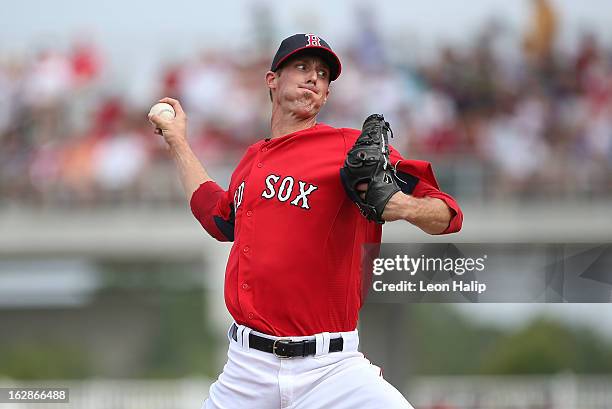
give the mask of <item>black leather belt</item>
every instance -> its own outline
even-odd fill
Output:
[[[249,336],[249,347],[265,352],[271,353],[280,358],[304,357],[316,354],[316,340],[291,341],[288,339],[279,339],[275,340],[263,337],[250,333]],[[329,352],[338,352],[343,350],[343,337],[330,339]],[[234,322],[230,330],[230,334],[233,340],[237,341],[237,326]]]

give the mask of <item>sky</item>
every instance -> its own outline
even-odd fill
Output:
[[[332,46],[346,42],[359,28],[355,20],[354,5],[373,4],[358,0],[343,0],[275,1],[253,0],[211,1],[179,0],[168,1],[154,0],[108,0],[95,2],[75,0],[24,0],[8,2],[4,0],[3,15],[3,37],[0,41],[0,49],[19,49],[36,44],[64,43],[76,34],[90,33],[112,52],[125,55],[156,50],[161,53],[177,53],[197,45],[215,45],[225,47],[247,46],[252,36],[251,9],[257,4],[267,4],[272,11],[272,18],[278,30],[279,38],[298,32],[315,31],[328,40]],[[449,0],[409,1],[395,0],[380,0],[371,13],[385,35],[406,33],[425,42],[443,39],[462,40],[489,18],[495,16],[502,18],[512,29],[519,30],[524,26],[529,13],[530,0],[473,0],[467,1]],[[587,27],[600,32],[610,42],[612,35],[612,3],[608,0],[551,0],[558,11],[561,23],[568,33]]]
[[[268,6],[278,40],[298,32],[316,32],[337,50],[343,48],[360,29],[355,12],[356,6],[375,4],[364,0],[320,0],[298,1],[242,0],[220,1],[172,0],[108,0],[95,2],[78,0],[28,0],[12,1],[4,0],[0,57],[10,55],[28,55],[43,47],[65,49],[77,38],[93,38],[107,58],[105,71],[111,80],[109,86],[124,93],[136,103],[150,99],[151,84],[159,79],[159,71],[167,63],[193,58],[197,51],[205,47],[225,48],[241,54],[253,43],[254,24],[251,17],[254,6],[263,4]],[[379,0],[371,11],[372,17],[391,50],[400,46],[398,38],[402,39],[401,46],[421,55],[435,50],[442,41],[459,45],[470,40],[485,22],[494,17],[501,19],[511,33],[520,34],[526,28],[531,0],[431,0],[425,1],[403,0]],[[608,0],[551,0],[557,10],[562,28],[562,43],[569,47],[576,41],[578,32],[587,27],[599,33],[603,43],[612,44],[612,3]]]

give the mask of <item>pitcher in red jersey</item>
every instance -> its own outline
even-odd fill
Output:
[[[381,243],[382,226],[366,219],[345,192],[338,173],[360,130],[334,127],[317,122],[317,115],[330,96],[329,84],[341,74],[340,60],[325,40],[313,34],[297,34],[283,40],[265,77],[272,103],[270,136],[249,147],[233,173],[227,191],[213,181],[191,150],[186,137],[186,116],[178,101],[170,98],[161,99],[174,107],[177,117],[169,122],[153,115],[152,120],[163,136],[175,161],[194,215],[208,233],[218,240],[233,242],[225,274],[225,299],[227,307],[235,322],[228,331],[229,346],[228,361],[219,378],[211,387],[203,408],[336,408],[412,408],[405,398],[380,375],[380,370],[358,351],[357,321],[362,302],[361,252],[363,243]],[[430,234],[445,234],[460,231],[463,215],[455,199],[440,190],[429,162],[403,159],[391,146],[390,161],[396,170],[400,191],[391,196],[381,216],[386,221],[405,220]]]

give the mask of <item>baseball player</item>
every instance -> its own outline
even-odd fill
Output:
[[[462,226],[462,213],[454,198],[440,191],[429,162],[403,159],[388,143],[390,128],[381,115],[372,115],[365,122],[362,130],[335,128],[317,121],[317,116],[330,95],[329,84],[340,76],[341,62],[326,41],[313,34],[296,34],[283,40],[265,77],[272,102],[271,128],[269,136],[249,147],[232,175],[227,191],[213,181],[191,150],[186,138],[186,116],[178,100],[163,98],[177,111],[174,119],[150,118],[164,138],[175,161],[193,214],[209,234],[221,241],[233,241],[225,275],[225,302],[234,322],[228,332],[229,347],[227,363],[217,381],[212,384],[204,408],[301,409],[412,408],[403,396],[381,376],[381,371],[358,351],[357,314],[363,302],[361,267],[361,252],[363,243],[380,243],[383,222],[403,219],[433,235],[457,232]]]

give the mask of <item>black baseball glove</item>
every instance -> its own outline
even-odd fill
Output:
[[[344,166],[340,171],[341,179],[344,187],[351,200],[357,204],[362,214],[369,220],[383,225],[382,214],[387,203],[394,194],[400,190],[392,175],[393,170],[389,160],[389,134],[393,136],[389,123],[385,121],[383,115],[377,114],[372,114],[364,121],[362,132],[347,155]],[[365,199],[361,198],[356,188],[359,183],[368,183]]]

